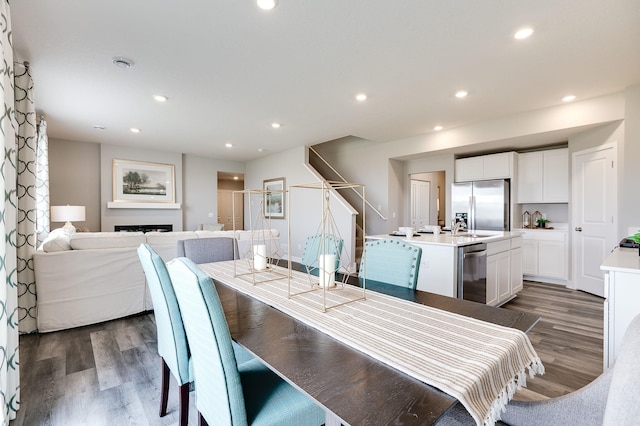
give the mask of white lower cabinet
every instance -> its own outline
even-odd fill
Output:
[[[537,280],[545,282],[559,283],[567,280],[567,266],[568,262],[567,245],[567,231],[537,230],[527,230],[523,236],[522,247],[522,270],[523,274]]]
[[[487,244],[487,282],[486,286],[487,300],[487,304],[493,306],[497,306],[506,302],[515,296],[517,292],[522,289],[522,258],[521,237]]]

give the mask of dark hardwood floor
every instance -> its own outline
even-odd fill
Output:
[[[11,426],[29,425],[177,425],[177,386],[172,381],[167,416],[158,418],[160,377],[160,362],[157,353],[153,314],[144,314],[100,324],[46,334],[24,335],[20,337],[21,407]],[[532,344],[542,359],[547,372],[544,376],[528,379],[528,389],[517,393],[517,399],[539,399],[561,395],[581,387],[590,382],[602,372],[602,298],[552,285],[526,282],[525,287],[516,299],[503,306],[508,309],[522,310],[539,314],[543,318],[529,333]],[[189,424],[198,424],[192,396]]]

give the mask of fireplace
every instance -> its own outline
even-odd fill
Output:
[[[115,225],[115,232],[136,232],[141,231],[145,233],[150,231],[167,232],[171,232],[173,227],[170,223],[165,225]]]

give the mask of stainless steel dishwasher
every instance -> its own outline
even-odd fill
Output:
[[[477,244],[468,245],[458,247],[457,296],[460,299],[468,300],[486,304],[486,266],[487,246],[483,243]]]

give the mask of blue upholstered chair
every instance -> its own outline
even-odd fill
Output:
[[[332,254],[336,255],[336,262],[335,269],[337,270],[340,265],[340,257],[342,252],[343,240],[335,237],[332,235],[325,235],[324,244],[321,235],[316,235],[306,238],[305,246],[301,260],[301,264],[306,267],[307,272],[316,276],[319,276],[319,254]]]
[[[165,263],[155,251],[147,244],[141,244],[138,249],[138,255],[143,268],[154,306],[154,314],[157,331],[157,340],[158,352],[162,361],[162,374],[160,416],[166,415],[170,379],[169,374],[173,374],[179,386],[179,417],[181,426],[187,425],[188,419],[189,396],[190,372],[190,357],[188,344],[178,304]],[[238,365],[254,359],[250,353],[234,343],[234,350]]]
[[[189,351],[186,337],[179,308],[165,263],[155,251],[147,244],[141,244],[138,249],[138,255],[143,268],[153,302],[155,319],[157,330],[157,340],[158,352],[162,361],[162,378],[161,393],[160,416],[166,415],[169,385],[170,380],[169,373],[173,374],[179,385],[179,417],[181,426],[187,425],[188,419],[190,371],[189,367]]]
[[[257,360],[238,365],[234,357],[229,330],[219,298],[211,279],[187,258],[177,258],[167,264],[182,313],[186,332],[190,342],[195,378],[196,405],[201,424],[220,425],[318,425],[324,424],[325,414],[320,407]]]
[[[422,251],[420,247],[408,243],[398,239],[384,239],[366,242],[361,261],[359,272],[359,277],[413,289],[416,289]]]
[[[640,378],[640,367],[637,362],[640,357],[640,314],[632,320],[626,331],[614,365],[589,384],[580,389],[563,396],[537,401],[511,401],[501,415],[503,424],[514,426],[578,425],[585,426],[599,426],[638,425],[640,417],[640,400],[637,389]],[[458,404],[437,423],[440,426],[456,426],[475,425],[474,421],[461,404]]]
[[[238,244],[236,239],[231,237],[214,237],[212,238],[198,238],[183,240],[178,240],[177,245],[177,257],[185,257],[190,259],[197,264],[231,260],[239,258],[238,251]]]

